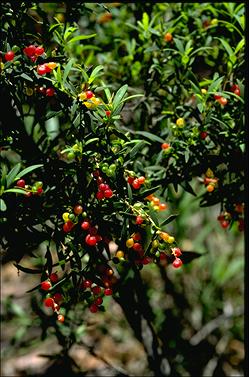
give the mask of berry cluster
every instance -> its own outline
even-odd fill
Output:
[[[81,215],[86,218],[86,214],[87,213],[83,212],[83,208],[80,204],[76,204],[72,210],[70,207],[69,212],[64,212],[62,215],[63,221],[64,219],[63,229],[65,233],[69,233],[78,222],[79,220],[79,215]]]
[[[138,233],[133,233],[130,237],[126,242],[126,246],[128,249],[132,249],[135,253],[136,254],[132,255],[132,258],[136,264],[141,265],[145,265],[150,263],[151,262],[152,262],[151,258],[145,255],[145,251],[143,247],[141,242],[142,238],[140,233],[136,232]]]
[[[136,177],[135,178],[135,173],[131,175],[127,178],[127,182],[136,190],[140,189],[141,185],[143,185],[145,182],[145,178],[144,176]]]
[[[24,54],[33,62],[35,62],[37,60],[38,56],[40,56],[44,54],[44,48],[42,46],[28,45],[30,46],[26,46],[23,50]]]
[[[204,185],[206,186],[207,191],[211,193],[212,191],[213,193],[214,189],[218,187],[218,178],[215,177],[213,171],[209,168],[205,174],[205,176],[203,180]]]
[[[223,106],[225,106],[228,102],[227,98],[224,97],[218,94],[215,94],[214,97],[214,99],[218,102]]]
[[[236,203],[238,204],[234,204],[234,208],[231,208],[231,212],[226,210],[220,214],[217,218],[217,219],[220,223],[221,227],[225,229],[229,227],[233,220],[238,222],[238,230],[240,231],[244,231],[244,219],[243,215],[244,211],[244,203]]]
[[[55,95],[55,89],[52,87],[47,88],[43,86],[37,88],[37,92],[43,95],[43,96],[52,97]]]
[[[240,96],[240,89],[238,85],[237,84],[233,84],[230,89],[233,93],[239,96]]]
[[[61,293],[58,292],[54,294],[47,293],[46,296],[43,301],[45,307],[50,308],[57,314],[57,320],[62,323],[64,322],[64,317],[60,312],[60,306],[63,301],[63,297]],[[48,279],[41,282],[40,286],[42,291],[46,291],[45,292],[49,291],[52,287],[52,283],[57,283],[59,279],[57,273],[51,273],[48,277]]]
[[[99,200],[108,199],[112,197],[113,196],[113,192],[110,187],[100,175],[100,174],[99,170],[96,170],[93,174],[96,180],[98,186],[98,190],[96,194],[96,198]],[[116,170],[116,166],[114,163],[115,168]]]
[[[166,204],[165,203],[161,203],[159,198],[154,195],[155,194],[151,194],[145,198],[150,202],[150,204],[154,210],[158,211],[162,211],[167,209],[168,208]]]
[[[103,302],[103,297],[107,296],[111,296],[113,294],[113,290],[111,288],[107,287],[108,288],[103,288],[98,285],[94,284],[94,286],[91,280],[87,279],[82,282],[81,287],[84,290],[89,290],[90,295],[88,295],[86,299],[88,303],[90,312],[94,313],[98,312],[100,308],[103,308],[102,304]],[[113,270],[109,270],[112,271],[113,274]]]
[[[98,99],[93,92],[89,90],[85,91],[84,91],[78,95],[79,100],[89,109],[93,109],[97,106],[101,104],[102,104],[102,101],[99,97]]]
[[[117,167],[115,163],[108,164],[107,162],[104,162],[100,164],[100,167],[101,171],[109,177],[111,177],[115,175],[116,169]]]
[[[57,67],[57,63],[53,62],[48,62],[50,63],[45,63],[37,66],[37,73],[40,75],[44,75],[48,73],[53,72],[51,71]]]
[[[33,195],[41,195],[43,192],[43,182],[39,181],[35,182],[34,185],[27,185],[24,179],[19,179],[16,183],[16,187],[25,191],[25,195],[28,197],[30,197]]]

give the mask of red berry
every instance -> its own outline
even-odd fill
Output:
[[[37,54],[38,56],[43,54],[44,52],[44,48],[42,46],[37,46],[39,47],[36,47],[35,52],[36,56]]]
[[[21,179],[17,181],[16,186],[23,188],[25,187],[25,180]]]
[[[145,265],[149,264],[150,262],[151,264],[151,258],[147,257],[144,257],[142,260],[142,264]]]
[[[32,45],[30,45],[28,46],[23,49],[24,54],[28,56],[29,57],[34,56],[36,51],[36,46]]]
[[[140,252],[143,250],[142,245],[139,243],[134,243],[133,248],[135,251]]]
[[[42,194],[43,193],[43,189],[40,187],[38,188],[37,189],[37,194]]]
[[[64,232],[68,233],[69,232],[72,230],[74,224],[70,221],[66,221],[68,222],[64,223],[63,228]]]
[[[164,260],[168,259],[167,258],[166,254],[162,252],[160,252],[160,257],[159,257],[161,261]]]
[[[177,268],[181,267],[183,263],[181,259],[179,258],[175,258],[174,262],[173,263],[173,267]]]
[[[98,299],[97,297],[94,303],[99,306],[100,305],[104,302],[103,301],[102,297],[98,297]]]
[[[105,112],[107,117],[110,117],[111,113],[112,112],[108,110],[106,111]]]
[[[133,237],[132,235],[133,240],[136,241],[140,241],[141,239],[141,234],[139,233],[135,233]]]
[[[140,216],[138,215],[136,218],[136,223],[137,225],[141,225],[144,221],[144,219]]]
[[[222,97],[219,99],[219,103],[224,106],[228,103],[228,100],[226,98]]]
[[[109,189],[109,185],[102,183],[100,183],[99,186],[99,190],[104,191],[108,189]]]
[[[94,95],[92,91],[87,91],[86,94],[87,99],[91,99]]]
[[[96,193],[96,197],[99,201],[100,200],[104,199],[104,192],[103,191],[99,191]]]
[[[90,236],[92,235],[88,234],[85,239],[85,242],[90,246],[95,246],[97,242],[97,238],[94,236]]]
[[[239,87],[237,88],[233,91],[234,93],[235,94],[239,96],[240,96],[240,91]]]
[[[203,140],[207,138],[206,137],[208,136],[208,133],[204,131],[203,130],[200,134],[200,138]]]
[[[217,100],[221,99],[222,96],[217,94],[215,94],[214,97],[215,100]]]
[[[101,287],[97,286],[95,286],[91,288],[92,291],[94,295],[97,295],[101,293]]]
[[[53,308],[54,306],[54,302],[53,298],[49,298],[51,297],[47,298],[46,298],[43,302],[46,307],[50,307]]]
[[[46,88],[44,87],[40,87],[36,90],[39,90],[37,91],[44,95],[46,94]]]
[[[132,183],[133,188],[135,189],[139,189],[141,185],[138,179],[136,177]]]
[[[52,286],[51,282],[48,280],[41,282],[41,289],[46,291],[50,289]]]
[[[83,288],[90,288],[92,285],[93,284],[92,281],[88,280],[85,280],[85,282],[84,280],[82,284]]]
[[[171,249],[171,250],[175,257],[178,257],[182,255],[182,253],[180,249],[180,248],[175,247]]]
[[[130,176],[129,178],[128,176],[127,182],[130,184],[132,184],[135,178]]]
[[[35,56],[31,56],[30,59],[33,63],[34,62],[37,60],[37,56],[33,55]]]
[[[58,282],[59,279],[57,273],[51,273],[49,277],[51,281],[51,282],[55,283]]]
[[[54,301],[57,303],[61,302],[63,299],[63,297],[61,293],[55,293],[53,297]]]
[[[113,195],[113,191],[110,189],[108,189],[104,191],[104,197],[107,198],[111,198]]]
[[[15,53],[11,50],[12,51],[8,51],[4,56],[6,61],[12,61],[14,59],[15,55]]]
[[[145,178],[146,177],[142,176],[138,178],[138,182],[141,184],[144,184],[145,180]]]
[[[220,223],[222,227],[222,228],[226,229],[229,225],[230,224],[229,221],[225,220],[221,221]]]
[[[82,214],[83,210],[83,207],[80,205],[76,205],[74,208],[74,212],[77,216],[78,215]]]
[[[107,296],[114,294],[113,293],[112,289],[110,288],[106,288],[104,291],[104,295]]]
[[[57,317],[57,320],[62,323],[63,323],[65,319],[63,315],[59,314]]]
[[[92,304],[89,308],[89,309],[92,313],[96,313],[98,310],[98,306],[96,304]]]
[[[167,143],[163,143],[162,145],[161,143],[161,148],[164,149],[168,149],[170,146],[171,145]]]
[[[87,221],[85,221],[81,224],[81,228],[84,230],[85,230],[89,229],[90,225],[91,224]]]
[[[55,92],[55,89],[51,87],[51,88],[46,89],[46,96],[47,96],[51,97],[54,96]]]
[[[40,75],[45,75],[47,72],[47,67],[43,64],[44,65],[39,65],[37,68],[37,73]]]

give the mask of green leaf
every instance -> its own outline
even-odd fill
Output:
[[[176,38],[174,38],[174,41],[178,50],[180,51],[180,53],[184,54],[185,50],[182,42],[180,42],[182,41]]]
[[[159,227],[159,223],[158,219],[157,212],[151,208],[149,210],[149,215],[154,223],[155,223],[156,226]]]
[[[142,22],[144,29],[144,30],[148,30],[149,24],[149,17],[147,13],[145,12],[144,11],[142,18]]]
[[[245,39],[243,39],[245,38],[241,39],[239,43],[237,45],[234,52],[235,54],[235,55],[244,47],[245,43]]]
[[[218,39],[222,44],[228,55],[229,56],[233,55],[234,51],[233,53],[233,50],[227,41],[222,38],[216,37],[214,37],[214,39]]]
[[[128,195],[130,201],[132,201],[132,199],[133,195],[131,187],[129,183],[127,183]]]
[[[98,142],[99,140],[99,138],[94,138],[90,139],[83,144],[86,145],[90,144],[94,142]]]
[[[38,165],[33,165],[29,167],[25,168],[25,169],[18,173],[18,175],[16,179],[18,179],[22,177],[28,173],[30,173],[30,172],[43,166],[43,164],[36,164]]]
[[[133,159],[142,148],[147,144],[149,144],[148,142],[141,140],[143,141],[141,141],[134,146],[131,150],[129,154],[130,158]]]
[[[20,170],[21,166],[21,164],[19,163],[16,165],[15,165],[7,175],[6,178],[6,184],[7,188],[13,183],[16,178],[17,175]]]
[[[4,211],[2,212],[6,211],[7,207],[4,200],[2,199],[0,199],[0,211]]]
[[[44,271],[40,270],[36,269],[37,270],[28,268],[22,266],[18,264],[15,264],[14,262],[14,266],[19,270],[29,274],[40,274]]]
[[[21,77],[28,81],[33,82],[33,79],[31,77],[24,73],[23,73],[19,76]]]
[[[138,199],[140,199],[141,197],[141,199],[150,195],[151,194],[155,193],[157,190],[161,188],[161,185],[160,185],[153,187],[149,189],[145,190],[138,195],[137,198]]]
[[[175,214],[171,215],[163,221],[160,225],[160,227],[162,227],[166,225],[175,220],[178,216],[178,214]]]
[[[137,134],[141,135],[151,140],[152,141],[156,141],[160,143],[164,143],[166,141],[158,136],[146,131],[136,131],[136,135]]]
[[[113,102],[113,111],[119,106],[126,93],[128,89],[128,85],[126,84],[122,86],[117,92],[114,97]]]
[[[221,77],[216,79],[214,79],[214,80],[211,84],[208,89],[208,93],[211,94],[211,92],[213,92],[217,91],[221,84],[224,78],[224,76]]]
[[[67,44],[76,42],[80,40],[83,40],[95,37],[98,34],[93,34],[89,35],[84,35],[76,36],[71,39],[68,42],[67,40]]]
[[[75,61],[75,59],[73,58],[71,58],[66,65],[65,68],[63,76],[63,85],[64,85],[66,81],[72,67]]]
[[[91,84],[95,79],[95,78],[99,76],[99,72],[104,69],[104,66],[102,65],[97,65],[99,66],[95,67],[90,76],[88,80],[88,83]]]
[[[23,189],[24,190],[20,189],[8,189],[3,192],[6,193],[10,192],[11,193],[26,194],[26,191]]]

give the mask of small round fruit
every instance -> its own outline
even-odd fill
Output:
[[[215,100],[220,100],[221,99],[221,95],[215,94],[214,97]]]
[[[91,292],[92,291],[94,295],[99,295],[101,292],[101,287],[97,286],[95,286],[91,288]]]
[[[63,315],[59,314],[57,317],[57,321],[61,323],[63,323],[65,319]]]
[[[36,46],[35,53],[35,54],[39,56],[43,54],[44,52],[44,48],[42,46],[38,46],[37,48]]]
[[[87,221],[85,221],[81,224],[81,228],[84,230],[86,230],[90,228],[90,223]]]
[[[178,118],[176,121],[176,125],[181,128],[182,127],[185,125],[185,121],[184,118]]]
[[[51,87],[52,88],[47,88],[46,91],[46,96],[50,97],[54,96],[55,92],[55,89]]]
[[[169,236],[167,240],[167,242],[171,244],[172,243],[174,243],[175,239],[173,236]]]
[[[167,209],[167,205],[164,203],[160,203],[159,206],[159,210],[162,211]]]
[[[98,311],[98,306],[96,304],[92,304],[89,308],[90,312],[95,313]]]
[[[78,215],[82,214],[83,210],[83,207],[80,205],[76,205],[74,208],[74,212],[77,216]]]
[[[135,178],[130,176],[129,176],[127,180],[128,183],[131,184],[132,184]]]
[[[142,245],[140,243],[136,242],[135,244],[134,242],[133,249],[134,250],[138,252],[141,252],[143,249]]]
[[[69,219],[69,212],[64,212],[66,213],[63,213],[62,217],[65,222],[67,222]]]
[[[55,303],[53,298],[49,297],[45,299],[44,300],[43,302],[46,307],[50,307],[53,308]]]
[[[46,291],[50,289],[52,286],[51,282],[48,280],[41,282],[41,289]]]
[[[132,183],[132,187],[135,189],[139,189],[141,185],[138,179],[136,178],[135,178]]]
[[[111,113],[112,112],[108,110],[106,111],[105,112],[107,117],[110,117]]]
[[[14,59],[15,55],[15,53],[11,50],[7,52],[4,56],[6,61],[12,61]]]
[[[114,293],[113,292],[111,288],[106,288],[104,291],[104,295],[106,296],[110,296]]]
[[[140,241],[141,239],[142,238],[140,233],[135,233],[132,237],[134,241]]]
[[[94,95],[92,91],[87,91],[86,93],[86,97],[87,99],[91,99]]]
[[[108,189],[104,191],[104,197],[107,198],[111,198],[113,195],[113,191],[110,189]]]
[[[63,226],[63,230],[66,234],[67,233],[71,231],[73,227],[73,224],[70,220],[66,222]]]
[[[181,259],[179,258],[175,258],[174,263],[173,261],[173,266],[174,268],[178,268],[182,266],[183,263]]]
[[[167,143],[163,143],[162,145],[161,143],[161,148],[164,150],[168,149],[170,146],[171,145]]]
[[[213,184],[209,184],[207,187],[207,191],[209,192],[213,192],[215,188]]]
[[[99,201],[100,200],[104,199],[104,192],[103,191],[99,191],[96,193],[96,197]]]
[[[171,42],[173,38],[172,34],[168,32],[164,35],[164,40],[167,42]]]
[[[19,179],[16,184],[16,186],[23,188],[25,188],[25,183],[26,185],[25,180],[21,179]]]
[[[63,297],[61,293],[55,293],[53,297],[54,301],[58,304],[59,303],[63,300]]]
[[[108,185],[104,183],[100,183],[99,185],[99,189],[100,191],[104,191],[108,189],[110,187]]]
[[[134,242],[133,238],[131,238],[127,240],[126,243],[127,248],[132,248],[134,244]]]
[[[138,180],[141,185],[145,183],[145,177],[144,176],[140,176],[138,179]]]
[[[119,249],[116,253],[116,257],[119,258],[119,259],[124,257],[124,252],[120,250]]]
[[[45,75],[47,73],[47,69],[45,65],[43,64],[44,65],[39,65],[37,68],[37,73],[40,75]]]
[[[85,242],[90,246],[95,246],[97,243],[97,238],[94,236],[90,236],[92,235],[88,234],[85,239]]]
[[[44,192],[43,191],[42,187],[38,187],[37,190],[37,194],[40,195]]]
[[[221,97],[219,100],[219,103],[224,106],[228,103],[228,101],[225,97]]]
[[[51,282],[55,283],[58,282],[59,279],[57,273],[51,273],[49,277],[51,281]]]
[[[57,67],[57,64],[54,62],[50,62],[45,64],[46,65],[47,73],[52,72],[50,71]]]
[[[171,250],[175,257],[178,257],[182,255],[182,253],[180,249],[181,248],[175,247],[171,249]]]
[[[97,297],[94,303],[98,306],[100,306],[103,302],[103,301],[102,297]]]
[[[142,217],[138,215],[136,218],[136,223],[137,225],[141,225],[144,221],[143,217]]]
[[[92,285],[93,284],[91,280],[85,280],[85,282],[84,280],[82,284],[83,288],[90,288]]]
[[[35,55],[36,50],[36,46],[34,45],[30,45],[26,47],[23,50],[24,54],[29,57],[33,56],[34,55]]]
[[[201,91],[201,93],[205,95],[206,93],[207,95],[207,90],[204,88],[202,88]]]
[[[223,221],[220,222],[220,223],[222,227],[222,228],[226,229],[229,225],[230,224],[229,221],[225,220]]]
[[[75,156],[74,152],[69,152],[67,155],[67,159],[69,160],[73,160],[75,157]]]

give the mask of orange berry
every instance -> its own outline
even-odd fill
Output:
[[[214,186],[213,184],[209,184],[207,187],[207,191],[209,192],[213,192],[215,187]]]
[[[159,205],[159,209],[160,211],[165,210],[167,209],[167,205],[164,203],[160,203]]]
[[[164,36],[164,40],[167,42],[168,42],[172,41],[173,38],[171,33],[167,32]]]

